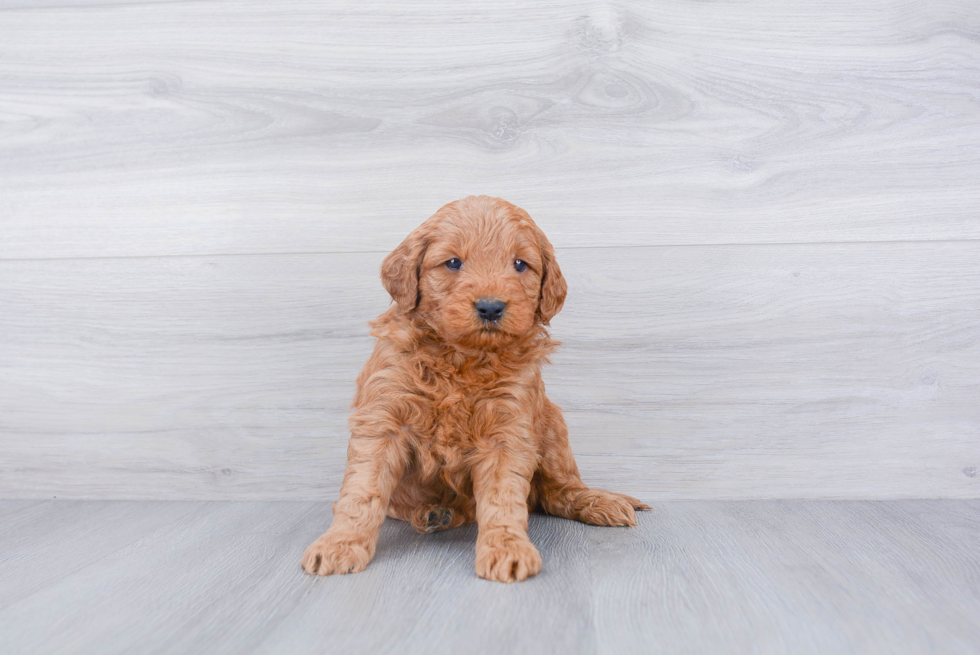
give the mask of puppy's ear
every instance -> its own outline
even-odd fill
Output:
[[[381,275],[382,283],[393,299],[405,313],[416,309],[420,301],[419,280],[422,262],[428,243],[423,225],[414,231],[393,251],[384,260],[381,267]]]
[[[567,285],[555,258],[553,247],[542,231],[538,228],[537,233],[542,259],[542,279],[537,316],[544,325],[549,325],[550,320],[561,310],[566,296]]]

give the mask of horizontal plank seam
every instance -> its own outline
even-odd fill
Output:
[[[860,240],[849,241],[779,242],[737,242],[618,245],[557,246],[556,251],[576,250],[625,249],[697,248],[702,247],[763,247],[861,245],[932,244],[953,243],[980,243],[980,239],[967,238],[963,239]],[[298,251],[235,253],[199,253],[152,255],[115,255],[93,256],[51,257],[30,257],[20,258],[0,257],[0,263],[5,262],[111,260],[126,259],[210,258],[221,257],[306,256],[324,255],[387,254],[391,250],[330,250],[328,251]]]

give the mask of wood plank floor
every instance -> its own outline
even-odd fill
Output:
[[[602,529],[545,516],[532,516],[529,533],[544,557],[544,572],[526,583],[508,586],[479,580],[473,572],[474,527],[470,526],[435,535],[417,536],[406,524],[389,520],[384,526],[375,562],[362,574],[321,579],[305,576],[298,564],[304,548],[329,522],[328,503],[58,501],[0,501],[0,651],[6,654],[69,653],[444,653],[978,653],[980,644],[980,501],[703,501],[658,503],[634,529]]]

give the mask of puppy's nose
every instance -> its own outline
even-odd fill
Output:
[[[498,321],[502,316],[506,307],[506,303],[500,300],[493,298],[482,298],[473,303],[477,313],[482,320],[492,322]]]

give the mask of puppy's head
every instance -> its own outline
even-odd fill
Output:
[[[503,200],[484,196],[472,196],[446,205],[409,235],[382,263],[382,282],[404,313],[416,313],[448,343],[482,348],[505,344],[527,335],[538,324],[546,324],[561,310],[567,288],[549,241],[525,211]]]

